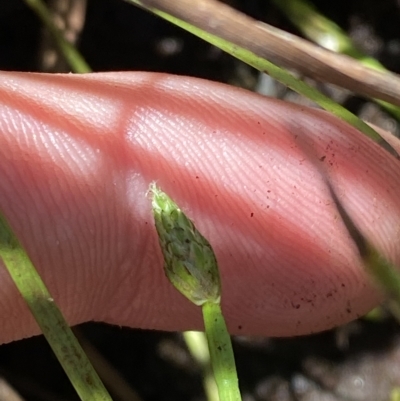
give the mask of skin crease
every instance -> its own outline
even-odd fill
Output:
[[[223,281],[223,306],[231,333],[276,336],[291,336],[324,330],[349,321],[365,313],[378,303],[381,297],[363,270],[357,251],[342,222],[326,187],[326,180],[330,181],[339,198],[365,236],[394,263],[400,265],[400,162],[349,126],[326,113],[270,99],[223,85],[197,79],[146,73],[115,73],[80,75],[47,75],[5,72],[0,74],[0,208],[21,240],[70,324],[92,320],[133,327],[168,330],[198,329],[202,327],[200,310],[187,301],[171,287],[164,275],[147,192],[150,182],[155,181],[182,207],[212,244],[219,262]],[[0,270],[0,344],[36,334],[38,329],[2,264]]]

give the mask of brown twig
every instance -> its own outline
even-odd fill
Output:
[[[383,73],[364,66],[347,56],[336,54],[316,46],[307,41],[249,17],[238,11],[216,0],[140,0],[147,7],[154,8],[165,12],[232,43],[248,50],[280,66],[296,70],[309,77],[343,87],[359,94],[380,99],[396,105],[400,107],[400,76],[393,73]]]

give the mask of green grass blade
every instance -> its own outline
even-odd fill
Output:
[[[366,66],[387,73],[387,69],[376,59],[368,56],[354,46],[353,42],[349,36],[336,24],[318,12],[314,6],[306,0],[273,0],[273,2],[300,31],[307,38],[323,47],[333,51],[347,55],[358,60],[362,64]],[[386,102],[376,99],[374,100],[400,121],[400,108]]]
[[[304,82],[296,78],[286,70],[277,66],[269,61],[258,56],[250,51],[218,37],[164,12],[147,6],[139,0],[127,0],[180,27],[206,41],[214,45],[249,65],[260,71],[265,72],[273,78],[282,83],[291,89],[313,101],[320,106],[353,126],[376,142],[382,145],[394,155],[398,156],[396,151],[372,128],[352,113],[323,94],[316,89],[311,87]]]
[[[328,181],[327,185],[339,213],[351,237],[356,245],[362,261],[366,270],[375,280],[391,299],[397,311],[400,311],[400,269],[385,258],[362,233],[351,218],[344,207],[339,200],[332,186]]]
[[[192,331],[183,332],[183,336],[187,347],[190,353],[202,369],[203,382],[203,386],[207,397],[207,401],[219,401],[218,389],[213,375],[209,349],[206,336],[204,332]]]
[[[110,401],[111,398],[97,375],[54,301],[27,254],[12,231],[4,217],[0,215],[0,256],[19,291],[24,299],[51,347],[82,401]]]
[[[42,0],[25,0],[25,3],[35,12],[42,22],[52,35],[57,45],[73,72],[78,73],[88,73],[92,71],[90,67],[77,49],[69,42],[65,38],[59,29],[54,24],[51,16],[45,4]]]
[[[307,38],[317,43],[321,46],[335,52],[346,54],[354,58],[365,62],[370,68],[374,68],[382,70],[383,66],[376,60],[367,56],[354,46],[352,41],[344,31],[335,23],[317,11],[314,5],[306,0],[271,0],[284,14],[302,33]]]

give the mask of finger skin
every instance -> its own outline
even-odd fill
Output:
[[[353,319],[375,306],[382,298],[362,269],[357,251],[341,221],[325,183],[328,178],[339,198],[363,233],[394,263],[400,264],[400,163],[354,129],[325,113],[266,98],[238,89],[197,79],[146,73],[115,73],[80,75],[46,75],[19,73],[0,73],[0,207],[24,245],[70,324],[93,320],[134,327],[170,330],[202,328],[200,312],[170,286],[164,274],[147,192],[150,183],[154,181],[179,204],[213,245],[221,269],[223,288],[223,306],[231,333],[283,336],[305,334],[330,328]],[[0,266],[0,342],[6,342],[39,333],[36,326],[10,280],[4,266]]]

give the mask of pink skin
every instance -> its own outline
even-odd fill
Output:
[[[21,73],[0,73],[0,207],[24,245],[70,324],[93,320],[134,327],[173,330],[201,328],[201,313],[172,288],[164,276],[161,257],[146,191],[153,180],[179,203],[213,245],[222,271],[223,287],[223,307],[232,333],[285,336],[316,332],[350,321],[375,306],[381,298],[364,272],[356,249],[340,219],[325,184],[327,177],[346,208],[365,235],[394,262],[400,265],[400,162],[350,127],[325,113],[265,98],[237,89],[201,80],[149,73],[114,73],[84,75],[40,75]],[[38,334],[38,329],[4,268],[0,265],[0,343]]]

